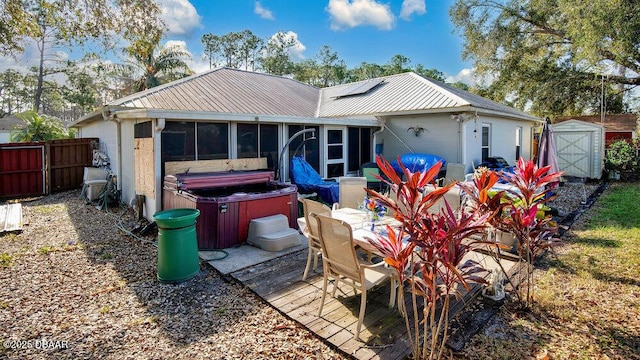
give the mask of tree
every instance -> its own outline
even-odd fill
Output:
[[[264,55],[260,60],[263,69],[266,73],[280,76],[292,73],[294,65],[289,52],[296,44],[295,38],[289,37],[287,33],[280,31],[273,35],[267,42]]]
[[[120,70],[123,74],[132,74],[134,77],[130,86],[130,91],[135,92],[145,90],[172,81],[191,75],[193,73],[189,68],[184,59],[189,57],[189,53],[181,48],[174,46],[160,48],[161,31],[140,38],[124,49],[125,54],[130,57],[126,64],[119,66]]]
[[[240,44],[238,54],[242,64],[244,64],[244,69],[247,70],[255,71],[257,65],[260,57],[260,53],[264,47],[264,41],[258,37],[249,30],[242,30],[240,38]]]
[[[428,69],[424,68],[422,64],[418,64],[413,71],[421,75],[429,78],[435,80],[442,82],[446,82],[446,80],[443,73],[440,71],[436,69]]]
[[[58,119],[44,115],[40,115],[34,110],[31,110],[15,115],[26,123],[23,128],[13,131],[10,136],[12,142],[27,142],[48,140],[69,138],[70,134]]]
[[[385,71],[385,75],[390,75],[413,71],[409,66],[411,61],[408,57],[398,54],[393,56],[389,62],[384,67]]]
[[[613,112],[621,111],[622,101],[610,101],[613,96],[621,97],[625,90],[640,85],[640,3],[632,0],[604,0],[592,2],[567,0],[542,1],[520,0],[499,1],[495,0],[457,0],[450,10],[452,20],[465,40],[463,57],[474,61],[476,71],[480,76],[491,80],[484,90],[485,95],[499,101],[511,100],[515,106],[539,115],[567,115],[589,111],[594,112],[603,107],[602,98],[608,99],[606,110]]]
[[[39,52],[38,79],[34,95],[34,108],[39,112],[41,105],[42,90],[45,75],[60,72],[46,69],[49,62],[58,60],[53,54],[53,49],[63,47],[83,46],[87,41],[92,40],[92,45],[99,45],[105,49],[112,49],[117,42],[119,34],[128,40],[136,38],[162,26],[158,18],[160,11],[154,0],[125,1],[114,0],[0,0],[0,6],[4,12],[0,24],[0,52],[7,53],[21,51],[25,42],[31,40],[37,44]]]
[[[332,52],[331,48],[327,45],[323,45],[314,59],[310,59],[304,60],[298,63],[294,64],[293,71],[294,79],[319,87],[326,87],[344,83],[347,76],[347,68],[344,60],[340,60],[336,52]]]
[[[250,69],[255,71],[255,65],[259,58],[259,53],[263,46],[263,41],[255,35],[249,30],[244,30],[241,32],[230,32],[220,36],[213,34],[204,34],[201,39],[204,46],[204,57],[209,60],[209,69],[220,64],[232,68],[238,69],[242,67],[246,70]]]

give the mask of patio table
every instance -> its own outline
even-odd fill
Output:
[[[350,208],[341,208],[339,209],[332,210],[332,217],[338,219],[342,220],[350,224],[353,230],[353,237],[354,245],[358,246],[369,253],[377,255],[381,255],[374,246],[370,244],[366,238],[375,238],[376,233],[382,234],[387,225],[398,228],[402,225],[399,221],[390,216],[385,216],[381,219],[374,222],[374,231],[371,231],[371,224],[368,213],[367,211]]]

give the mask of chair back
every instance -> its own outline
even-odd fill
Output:
[[[340,177],[338,181],[339,185],[339,208],[357,208],[359,203],[363,202],[366,196],[367,180],[365,177]]]
[[[298,199],[303,205],[303,210],[304,216],[308,229],[308,234],[309,240],[313,242],[312,246],[317,248],[321,248],[319,237],[319,228],[317,219],[310,214],[318,214],[330,216],[331,214],[331,209],[326,205],[320,202],[312,200],[307,198],[308,199]]]
[[[451,182],[458,181],[460,182],[465,180],[466,165],[461,163],[448,163],[446,169],[445,184],[453,183]]]
[[[455,185],[449,189],[440,200],[439,200],[431,207],[427,210],[431,213],[440,213],[441,209],[445,208],[445,199],[449,206],[454,213],[459,212],[461,205],[461,198],[462,192],[460,186]],[[436,189],[430,185],[425,188],[425,193],[433,192]]]
[[[312,216],[318,219],[323,256],[323,263],[327,271],[334,276],[343,276],[356,281],[361,281],[359,264],[353,244],[352,228],[349,224],[341,220],[324,215],[313,214]]]

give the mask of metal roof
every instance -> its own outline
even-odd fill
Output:
[[[204,72],[116,100],[106,105],[134,108],[199,111],[206,111],[220,113],[270,115],[296,116],[303,117],[313,117],[317,106],[319,89],[292,79],[260,73],[245,71],[223,67]]]
[[[629,114],[605,114],[604,122],[602,122],[601,115],[564,116],[557,117],[553,120],[555,124],[570,120],[578,120],[600,125],[603,125],[607,132],[633,132],[638,129],[639,123],[637,115],[631,113]]]
[[[344,117],[360,115],[384,115],[398,113],[429,112],[464,109],[468,111],[472,109],[485,110],[495,113],[530,120],[537,119],[531,115],[471,93],[419,75],[412,72],[408,72],[379,78],[383,83],[366,93],[344,97],[339,96],[347,89],[358,85],[358,83],[347,84],[321,89],[321,98],[319,107],[316,115],[322,117]],[[361,83],[371,82],[366,80]]]
[[[222,67],[194,75],[113,101],[100,110],[79,119],[75,124],[102,118],[102,111],[113,112],[135,109],[178,111],[186,112],[251,116],[276,116],[323,121],[327,118],[340,119],[358,118],[364,116],[377,116],[445,112],[463,112],[474,111],[527,120],[539,120],[529,114],[411,72],[399,74],[321,89],[289,78]]]

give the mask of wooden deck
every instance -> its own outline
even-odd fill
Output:
[[[231,273],[231,277],[244,284],[279,311],[302,325],[341,351],[358,359],[403,359],[412,353],[407,338],[405,321],[399,314],[397,307],[388,308],[390,287],[388,283],[369,291],[363,326],[360,335],[361,341],[354,340],[354,334],[358,317],[360,296],[347,286],[341,286],[336,294],[336,299],[327,294],[322,316],[317,317],[322,294],[322,271],[321,264],[305,281],[301,280],[306,261],[307,251],[303,250]],[[454,316],[462,310],[467,303],[478,295],[480,287],[476,285],[460,300],[451,303],[450,316]],[[514,263],[510,261],[504,260],[503,264],[508,270]],[[407,305],[411,300],[410,294],[405,294]]]

